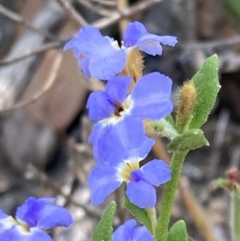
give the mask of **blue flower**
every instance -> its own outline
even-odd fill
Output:
[[[93,130],[89,138],[89,142],[93,145],[96,160],[101,151],[98,143],[100,139],[104,139],[109,140],[108,133],[114,131],[119,138],[124,138],[124,134],[132,142],[141,143],[141,139],[144,135],[143,119],[149,119],[155,121],[167,116],[172,111],[173,107],[170,99],[171,93],[172,82],[170,78],[157,72],[154,72],[139,79],[131,93],[129,93],[129,86],[131,82],[131,77],[116,77],[111,81],[108,82],[104,91],[99,91],[95,92],[90,95],[87,103],[87,107],[89,110],[89,117],[91,120],[98,121],[94,126]],[[136,135],[136,140],[132,137],[131,132],[137,132],[140,134]]]
[[[145,226],[138,227],[134,227],[136,226],[136,220],[132,219],[130,219],[122,225],[118,227],[118,228],[113,234],[113,238],[112,236],[113,241],[152,241],[154,240],[152,236]]]
[[[47,230],[55,228],[58,226],[62,226],[69,227],[73,222],[72,218],[69,212],[64,208],[55,204],[54,205],[55,198],[41,198],[37,199],[33,197],[29,197],[24,204],[17,209],[16,215],[16,219],[6,214],[0,209],[0,240],[3,241],[52,241],[52,238],[43,230]]]
[[[66,44],[64,47],[64,51],[72,48],[74,52],[74,56],[78,59],[78,64],[83,73],[86,78],[90,78],[92,76],[98,79],[109,80],[113,78],[116,74],[121,72],[124,68],[126,64],[127,56],[125,49],[120,49],[117,43],[111,38],[102,36],[98,29],[93,27],[87,26],[83,26],[80,30],[77,35],[68,42]]]
[[[170,180],[171,176],[171,170],[167,164],[164,161],[155,159],[140,167],[140,161],[146,157],[150,151],[154,142],[152,139],[147,138],[140,144],[134,148],[131,144],[131,138],[128,142],[130,146],[125,144],[121,137],[117,136],[116,133],[111,133],[108,137],[108,141],[100,141],[102,148],[107,155],[106,156],[100,155],[103,159],[107,157],[107,161],[100,159],[96,166],[92,170],[89,176],[88,184],[92,192],[91,198],[92,204],[98,205],[102,203],[106,197],[117,189],[122,183],[126,183],[126,194],[131,202],[141,208],[149,208],[155,206],[156,202],[156,191],[154,187],[160,186]]]
[[[166,45],[168,45],[174,47],[177,42],[177,38],[173,36],[160,36],[153,34],[148,33],[146,29],[142,23],[138,22],[132,22],[134,23],[129,23],[126,30],[125,29],[123,44],[125,47],[129,49],[139,47],[140,50],[148,54],[153,56],[162,54],[162,48],[161,44]]]
[[[139,47],[140,50],[154,56],[162,54],[162,48],[161,44],[173,46],[177,43],[176,37],[170,36],[160,36],[148,33],[143,24],[139,22],[132,23],[129,23],[124,35],[123,46],[119,47],[118,43],[108,36],[102,36],[100,32],[97,28],[86,26],[82,27],[79,31],[78,34],[65,44],[64,51],[68,49],[73,49],[74,55],[78,62],[78,64],[86,79],[92,76],[98,79],[106,80],[110,80],[123,71],[127,64],[127,58],[131,58],[129,55],[132,49]]]

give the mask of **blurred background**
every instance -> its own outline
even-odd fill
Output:
[[[211,184],[212,180],[224,176],[225,171],[232,167],[239,167],[240,155],[240,0],[88,0],[0,0],[0,207],[7,213],[14,215],[17,206],[23,203],[28,196],[56,196],[59,204],[64,205],[71,211],[76,222],[69,230],[57,229],[52,234],[55,241],[89,241],[93,227],[104,208],[104,204],[98,208],[89,204],[90,192],[86,184],[87,176],[94,164],[91,148],[87,140],[92,127],[85,108],[88,95],[93,91],[105,88],[103,83],[84,79],[79,69],[71,51],[62,52],[63,45],[84,25],[90,25],[100,28],[103,34],[111,36],[120,41],[127,23],[136,20],[141,21],[150,33],[177,36],[179,42],[175,48],[164,47],[163,55],[159,57],[145,57],[145,73],[159,71],[171,77],[174,81],[173,102],[176,104],[178,90],[182,83],[191,78],[208,56],[217,53],[219,57],[219,76],[222,88],[208,122],[202,127],[211,145],[190,153],[187,158],[172,215],[172,222],[182,218],[187,222],[188,230],[192,240],[203,241],[229,241],[229,196],[223,190],[215,190]],[[165,149],[167,141],[157,138],[151,156],[169,161],[169,157]],[[121,207],[124,193],[120,190],[114,194],[119,205],[115,225],[118,225],[130,217]],[[162,191],[160,187],[159,197]]]

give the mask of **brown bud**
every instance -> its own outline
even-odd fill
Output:
[[[196,102],[197,92],[193,82],[189,81],[186,81],[183,85],[181,89],[180,88],[178,103],[177,108],[176,123],[178,127],[180,132],[182,131],[187,121],[188,121],[192,114],[194,106]]]

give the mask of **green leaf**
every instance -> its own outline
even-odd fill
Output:
[[[218,77],[218,58],[216,54],[214,54],[206,60],[200,69],[193,77],[191,81],[193,81],[195,88],[196,86],[197,93],[196,104],[193,109],[193,114],[192,112],[193,117],[189,125],[189,128],[192,129],[196,128],[197,129],[201,127],[207,120],[209,114],[215,102],[218,93],[220,88]]]
[[[233,17],[237,20],[239,21],[240,19],[240,0],[220,0],[220,1],[224,7],[229,13]]]
[[[169,115],[165,117],[165,120],[169,122],[171,125],[175,127],[175,122],[172,115],[170,113]]]
[[[176,222],[171,228],[168,234],[168,238],[167,241],[188,241],[189,239],[187,231],[185,222],[182,220],[180,220]]]
[[[167,148],[169,152],[180,151],[187,151],[196,149],[206,145],[208,146],[209,144],[207,140],[204,135],[203,131],[199,129],[192,129],[187,131],[182,134],[180,134],[171,141]]]
[[[125,200],[123,206],[124,207],[136,218],[139,222],[146,226],[149,231],[152,232],[151,223],[150,219],[149,218],[146,210],[139,207],[131,203],[127,196],[125,194]],[[140,196],[139,198],[141,198]]]
[[[92,237],[92,241],[112,241],[112,234],[113,230],[112,223],[113,225],[114,216],[116,208],[116,204],[115,202],[111,202],[108,206],[103,215],[98,223],[94,228]]]

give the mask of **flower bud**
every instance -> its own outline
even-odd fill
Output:
[[[190,119],[193,111],[193,109],[196,103],[197,92],[193,82],[189,81],[186,81],[183,85],[183,86],[180,90],[177,108],[176,123],[177,126],[180,132],[182,132],[187,123]]]
[[[128,51],[127,60],[127,64],[125,68],[122,73],[122,75],[130,76],[132,77],[134,82],[136,83],[141,76],[142,78],[142,73],[144,65],[143,64],[143,55],[139,49],[140,48],[135,48]]]

